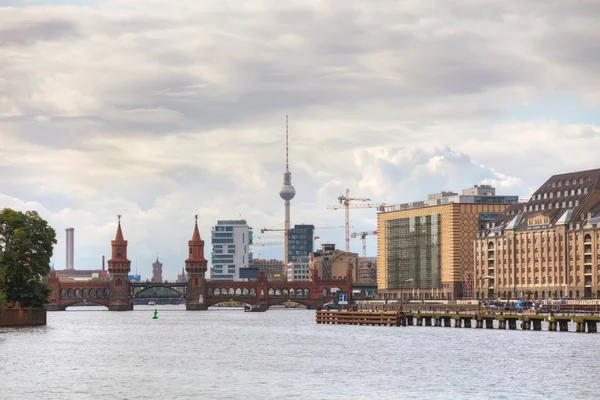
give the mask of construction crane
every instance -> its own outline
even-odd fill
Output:
[[[285,243],[281,241],[271,241],[269,242],[254,242],[249,246],[265,246],[278,245],[282,245]]]
[[[323,226],[321,227],[315,227],[314,230],[334,229],[337,229],[344,228],[344,226]],[[285,232],[285,229],[273,228],[265,228],[261,229],[261,234],[265,234],[263,233],[268,232],[276,231]]]
[[[350,252],[350,217],[349,212],[350,208],[379,208],[382,206],[380,205],[368,203],[364,203],[372,200],[367,198],[350,197],[349,193],[349,189],[346,189],[345,195],[338,196],[338,198],[340,205],[335,205],[326,207],[329,209],[337,210],[345,207],[345,232],[346,252]],[[355,204],[350,203],[354,201],[364,202],[363,203]]]
[[[377,231],[369,231],[367,232],[353,233],[351,234],[351,238],[355,238],[360,237],[362,240],[362,256],[364,260],[366,257],[366,236],[369,235],[377,235]]]

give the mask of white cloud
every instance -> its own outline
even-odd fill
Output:
[[[76,227],[76,267],[97,267],[102,254],[108,255],[118,213],[123,215],[123,230],[130,244],[130,259],[138,261],[139,272],[147,276],[157,251],[165,262],[166,276],[172,279],[182,267],[195,213],[199,214],[203,236],[209,243],[210,227],[219,219],[245,217],[258,232],[263,227],[282,226],[283,210],[278,194],[283,172],[284,114],[290,114],[291,169],[297,194],[292,203],[292,220],[324,226],[343,226],[343,212],[326,210],[347,187],[353,195],[391,204],[421,199],[438,190],[458,190],[479,183],[493,183],[500,193],[526,196],[552,173],[596,167],[600,128],[597,117],[568,118],[554,112],[532,117],[523,117],[522,108],[540,107],[548,97],[573,98],[595,111],[600,107],[599,50],[594,35],[600,8],[595,1],[566,2],[492,1],[483,5],[468,0],[448,4],[382,1],[377,6],[337,1],[178,1],[176,6],[164,1],[109,0],[98,3],[98,8],[51,6],[4,8],[0,14],[0,165],[0,206],[39,210],[56,228],[60,238],[54,256],[58,268],[64,265],[64,228]],[[352,230],[375,230],[375,210],[352,210]],[[343,247],[343,229],[319,231],[321,242],[332,241]],[[279,256],[280,248],[262,248],[261,256]],[[369,239],[369,254],[375,254],[374,238]],[[353,250],[360,251],[360,241],[352,241]]]

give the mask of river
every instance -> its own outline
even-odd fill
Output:
[[[133,312],[109,312],[87,307],[48,313],[48,326],[34,328],[0,329],[0,399],[282,399],[536,399],[596,399],[600,391],[600,336],[596,334],[423,327],[370,327],[315,324],[315,311],[303,310],[270,310],[264,313],[245,313],[240,309],[213,309],[203,312],[186,312],[182,306],[159,306],[158,320],[152,320],[154,307],[137,306]]]

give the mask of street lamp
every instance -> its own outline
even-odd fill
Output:
[[[401,299],[402,303],[404,300],[404,296],[403,298],[404,292],[404,283],[412,282],[415,280],[413,279],[408,279],[404,280],[402,285],[401,292]]]

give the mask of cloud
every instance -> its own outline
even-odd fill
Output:
[[[447,3],[379,1],[377,5],[330,1],[180,1],[175,8],[165,1],[106,0],[84,7],[43,2],[0,10],[0,204],[21,209],[37,208],[60,232],[54,259],[58,267],[64,265],[63,228],[76,228],[76,265],[80,268],[97,267],[102,254],[108,254],[117,214],[123,214],[123,229],[140,272],[147,277],[156,252],[161,254],[169,280],[182,268],[194,214],[199,214],[203,237],[210,242],[210,229],[217,219],[245,217],[255,229],[283,225],[283,207],[278,194],[284,166],[284,114],[290,114],[290,165],[297,194],[292,203],[292,220],[323,226],[343,226],[343,213],[325,209],[348,187],[353,195],[391,204],[417,200],[442,190],[459,190],[481,182],[495,184],[499,193],[526,196],[551,174],[596,167],[599,122],[589,115],[600,107],[596,29],[600,8],[595,1],[566,2],[490,1],[485,6],[469,0]],[[544,113],[545,99],[556,97],[583,104],[590,109],[575,121],[563,122],[555,109]],[[352,210],[353,230],[375,230],[375,210]],[[343,229],[319,231],[320,240],[343,244]],[[525,117],[514,110],[526,104],[536,110],[536,118]],[[281,256],[278,246],[257,249],[263,257]],[[375,254],[374,238],[369,238],[368,254]],[[358,240],[352,249],[361,251]]]

